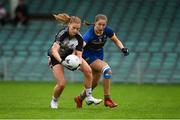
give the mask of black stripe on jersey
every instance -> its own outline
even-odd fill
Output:
[[[78,45],[76,46],[76,50],[81,51],[82,51],[83,47],[83,39],[81,35],[82,34],[76,34],[75,36],[78,41]]]

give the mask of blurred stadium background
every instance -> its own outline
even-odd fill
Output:
[[[0,80],[12,80],[17,81],[21,80],[32,81],[50,81],[54,79],[47,63],[46,51],[51,45],[55,35],[61,26],[53,19],[52,14],[62,13],[64,12],[70,15],[76,15],[85,20],[93,22],[95,14],[102,13],[107,15],[109,19],[108,24],[116,33],[125,45],[130,51],[130,55],[126,57],[122,55],[112,42],[107,42],[105,49],[105,60],[109,63],[113,70],[113,82],[126,83],[180,83],[180,0],[99,0],[25,0],[29,7],[30,19],[29,25],[25,27],[19,26],[15,27],[9,24],[0,27]],[[82,74],[75,72],[68,72],[65,77],[71,81],[82,81]],[[0,0],[0,1],[8,11],[11,7],[9,0]],[[87,26],[80,29],[82,34],[87,30]]]

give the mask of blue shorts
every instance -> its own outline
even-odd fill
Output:
[[[103,60],[104,58],[104,53],[103,49],[98,51],[84,50],[82,56],[86,61],[89,65],[90,64],[94,62],[94,61],[98,59]]]

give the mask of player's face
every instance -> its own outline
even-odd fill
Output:
[[[95,25],[94,28],[97,33],[103,33],[104,30],[106,26],[106,20],[101,19],[99,20],[96,22],[95,21]]]
[[[69,29],[69,35],[72,36],[76,35],[80,30],[81,24],[79,23],[71,23],[68,25]]]

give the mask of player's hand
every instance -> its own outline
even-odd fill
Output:
[[[124,55],[124,56],[128,56],[129,55],[129,51],[128,48],[122,48],[121,50]]]
[[[60,59],[59,63],[62,64],[62,62],[65,60]]]
[[[69,67],[67,63],[64,59],[62,62],[61,60],[61,64],[68,69],[70,69],[70,65]]]

